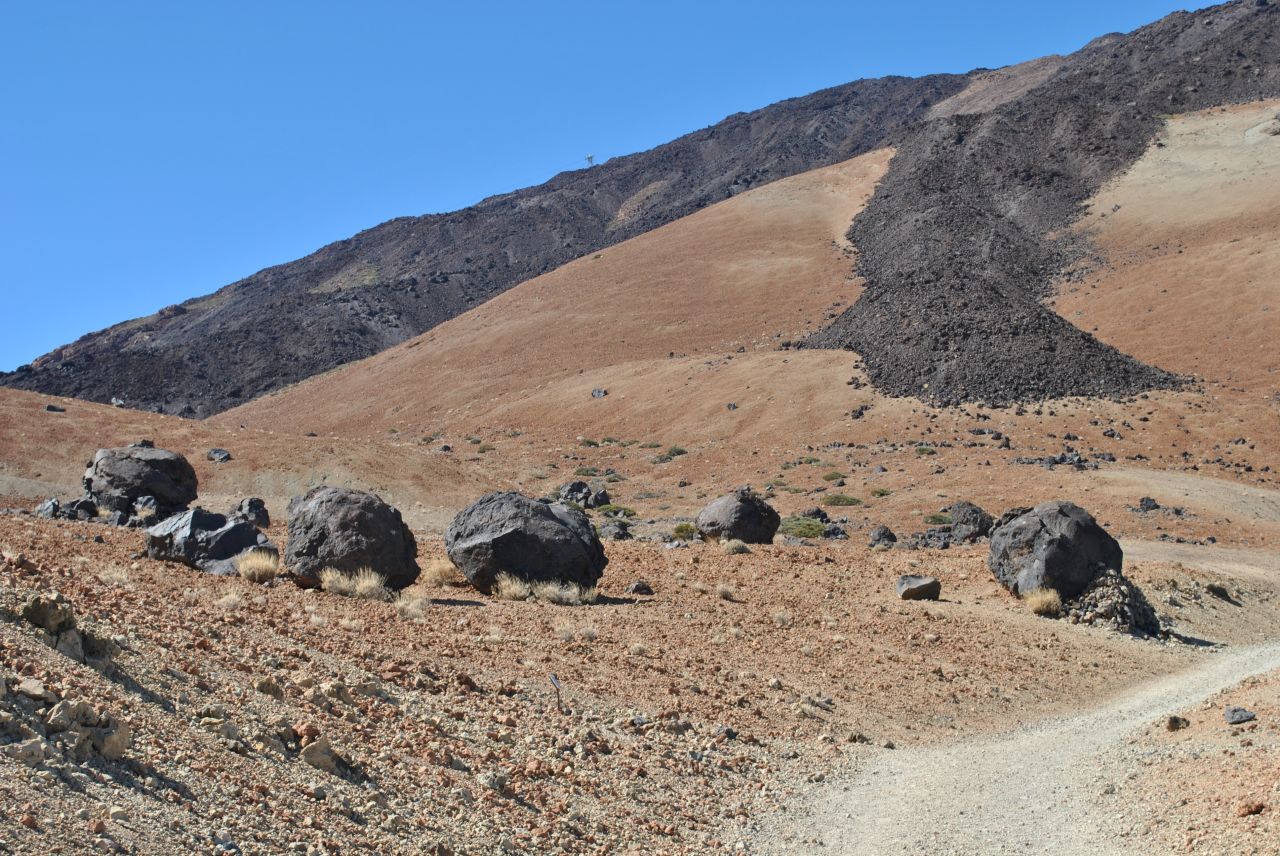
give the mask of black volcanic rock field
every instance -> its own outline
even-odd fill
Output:
[[[854,222],[849,236],[859,250],[858,270],[869,286],[861,298],[806,346],[857,350],[877,388],[892,394],[917,396],[946,404],[977,400],[998,404],[1070,396],[1116,396],[1178,384],[1178,378],[1130,358],[1075,327],[1041,302],[1064,269],[1089,255],[1089,247],[1063,230],[1084,212],[1083,203],[1106,181],[1136,162],[1161,127],[1161,116],[1280,95],[1280,7],[1250,1],[1173,15],[1127,36],[1101,37],[1075,55],[1043,85],[988,113],[936,119],[908,133],[875,196]]]

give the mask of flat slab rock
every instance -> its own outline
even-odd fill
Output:
[[[899,577],[895,587],[898,598],[905,600],[938,600],[941,593],[941,583],[936,577],[917,575],[904,575]]]

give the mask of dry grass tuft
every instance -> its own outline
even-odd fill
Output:
[[[279,554],[275,551],[262,548],[253,548],[237,558],[235,565],[240,576],[251,583],[264,583],[277,577],[280,571],[280,563]]]
[[[554,581],[529,582],[505,573],[497,576],[493,591],[498,598],[508,600],[526,600],[530,598],[559,605],[576,606],[593,603],[598,599],[597,587],[584,587],[573,583]]]
[[[98,580],[107,585],[121,587],[125,587],[129,586],[131,581],[128,569],[121,566],[110,566],[99,571],[97,575]]]
[[[446,557],[433,558],[419,578],[419,583],[431,587],[462,587],[468,585],[465,577],[452,561]]]
[[[392,600],[391,592],[386,588],[386,579],[369,568],[362,568],[351,574],[330,567],[321,571],[319,576],[322,590],[339,596],[388,602]]]
[[[731,555],[739,555],[752,553],[750,549],[743,541],[736,539],[731,539],[723,543],[723,548],[725,553]]]
[[[599,634],[596,628],[588,626],[589,627],[584,627],[579,630],[579,637],[586,642],[593,642],[598,638]]]
[[[702,594],[707,594],[710,590],[709,586],[705,583],[701,581],[695,581],[691,584],[691,588],[697,593]]]
[[[423,621],[426,617],[426,611],[431,602],[430,599],[410,589],[406,589],[398,594],[395,599],[394,604],[397,614],[403,619],[415,622]]]
[[[1029,609],[1038,616],[1054,618],[1059,617],[1062,613],[1062,602],[1059,593],[1054,589],[1040,588],[1023,595],[1023,599],[1027,604]]]
[[[565,625],[556,626],[556,633],[562,641],[568,643],[573,641],[575,637],[575,630],[571,626]]]
[[[717,596],[721,599],[726,601],[733,602],[737,602],[737,595],[735,587],[731,584],[726,582],[719,582],[716,587]]]
[[[792,625],[793,619],[789,612],[784,611],[780,611],[774,614],[773,618],[778,627],[783,628],[788,628]]]
[[[493,587],[493,594],[500,599],[513,601],[526,600],[532,595],[532,585],[526,581],[507,574],[498,574]]]
[[[631,654],[638,657],[645,657],[649,656],[649,650],[643,643],[634,643],[628,648]]]
[[[243,605],[243,596],[238,592],[231,592],[216,600],[215,605],[222,609],[230,611],[237,609]]]
[[[354,632],[360,632],[364,630],[365,624],[361,619],[341,618],[338,623],[343,630]]]

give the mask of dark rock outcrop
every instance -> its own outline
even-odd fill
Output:
[[[416,540],[398,510],[371,493],[347,488],[319,486],[291,500],[288,506],[288,541],[284,558],[284,566],[300,580],[313,585],[318,583],[320,572],[327,568],[351,574],[367,568],[384,577],[389,588],[400,589],[413,583],[419,575]]]
[[[1066,600],[1080,595],[1105,570],[1121,571],[1124,557],[1120,545],[1084,509],[1066,501],[1052,501],[1038,505],[995,529],[992,534],[988,564],[997,580],[1012,593],[1022,595],[1041,588],[1054,589]]]
[[[251,524],[198,508],[194,508],[181,514],[172,516],[147,530],[146,552],[149,557],[166,561],[179,562],[206,572],[222,575],[236,575],[235,559],[246,551],[256,548],[274,548],[269,539]]]
[[[585,514],[562,504],[539,502],[514,492],[496,492],[484,496],[458,514],[446,532],[445,543],[448,556],[478,590],[489,594],[501,572],[529,582],[551,581],[572,583],[585,587],[596,586],[608,562],[603,546]]]
[[[703,539],[716,541],[734,539],[750,544],[766,544],[771,542],[781,523],[780,515],[761,497],[749,488],[743,487],[710,502],[698,513],[695,524]]]

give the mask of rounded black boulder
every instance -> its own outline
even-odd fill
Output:
[[[702,509],[697,516],[695,524],[704,540],[716,540],[737,539],[745,543],[764,544],[771,543],[781,521],[779,514],[762,498],[749,488],[744,487],[714,500]]]
[[[288,506],[288,541],[283,564],[296,576],[305,582],[317,583],[322,570],[329,568],[353,574],[365,567],[384,577],[389,588],[398,589],[412,584],[419,575],[416,540],[397,510],[373,494],[348,488],[320,486],[292,499]]]
[[[992,531],[988,564],[997,580],[1012,593],[1020,595],[1042,588],[1053,589],[1064,598],[1076,597],[1105,569],[1122,570],[1123,553],[1119,543],[1102,528],[1088,512],[1072,503],[1064,501],[1051,501],[1039,505],[1002,523]]]
[[[495,492],[484,496],[456,516],[445,534],[445,546],[449,557],[478,591],[489,593],[501,572],[529,582],[551,581],[572,583],[585,587],[595,586],[608,562],[603,546],[585,513],[561,504],[539,502],[514,492]]]
[[[127,447],[98,450],[85,472],[83,482],[86,493],[101,508],[132,515],[135,501],[146,496],[154,497],[156,504],[156,517],[163,518],[186,509],[197,497],[197,479],[193,467],[182,454],[149,446],[135,445]]]

